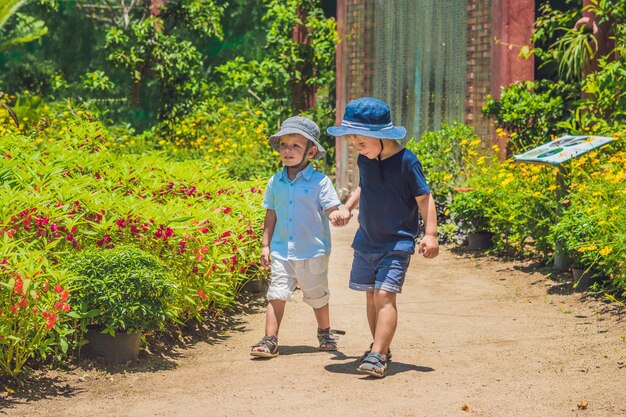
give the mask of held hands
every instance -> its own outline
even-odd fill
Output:
[[[329,219],[332,225],[337,227],[341,227],[347,225],[352,217],[352,214],[345,205],[339,205],[338,209],[329,214]]]
[[[268,246],[264,246],[262,247],[261,258],[261,262],[262,266],[266,267],[270,267],[271,265],[270,251],[270,247]]]
[[[439,245],[436,237],[431,235],[425,235],[420,242],[418,248],[418,253],[422,254],[426,258],[430,259],[436,257],[439,253]]]

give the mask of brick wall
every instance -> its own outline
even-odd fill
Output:
[[[487,138],[491,136],[490,122],[482,118],[481,109],[485,102],[486,95],[491,93],[491,79],[492,51],[493,40],[491,20],[492,0],[467,0],[466,10],[467,38],[467,48],[466,52],[467,62],[465,115],[465,122],[474,126],[477,133],[480,137]]]
[[[338,0],[338,27],[340,42],[338,50],[337,69],[338,73],[337,112],[336,124],[340,123],[345,105],[349,101],[362,96],[371,96],[373,91],[374,51],[374,16],[375,0]],[[336,180],[337,190],[341,199],[345,200],[358,185],[359,176],[356,162],[357,154],[347,141],[338,138],[336,144]]]

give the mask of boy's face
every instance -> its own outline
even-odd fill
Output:
[[[286,134],[288,135],[281,136],[279,140],[279,150],[280,158],[283,164],[288,167],[298,165],[303,159],[304,153],[310,140],[299,134]],[[306,156],[305,160],[309,160],[314,156],[317,151],[317,147],[313,145],[310,148]]]
[[[374,159],[377,158],[381,151],[381,147],[379,139],[374,138],[366,136],[358,135],[349,135],[349,139],[352,144],[356,149],[358,153],[370,159]]]

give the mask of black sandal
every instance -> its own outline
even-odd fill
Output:
[[[337,342],[338,338],[334,335],[345,335],[346,331],[333,329],[329,328],[323,329],[317,328],[317,336],[319,343],[318,350],[323,351],[337,351]]]
[[[265,336],[255,345],[252,346],[251,356],[265,358],[272,358],[278,356],[278,339],[274,336]],[[263,350],[253,350],[260,347]]]

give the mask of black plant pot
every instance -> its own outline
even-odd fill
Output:
[[[488,232],[474,232],[468,234],[468,249],[472,251],[483,251],[491,248],[492,244],[492,234]]]
[[[590,287],[593,283],[597,281],[598,277],[598,271],[582,267],[572,267],[573,285],[577,290],[584,290]]]
[[[103,357],[107,362],[123,363],[137,360],[141,338],[141,332],[137,331],[132,333],[126,333],[120,332],[113,336],[102,333],[98,330],[93,329],[89,329],[86,334],[86,338],[88,342],[82,349],[82,353],[84,357],[90,358]]]

